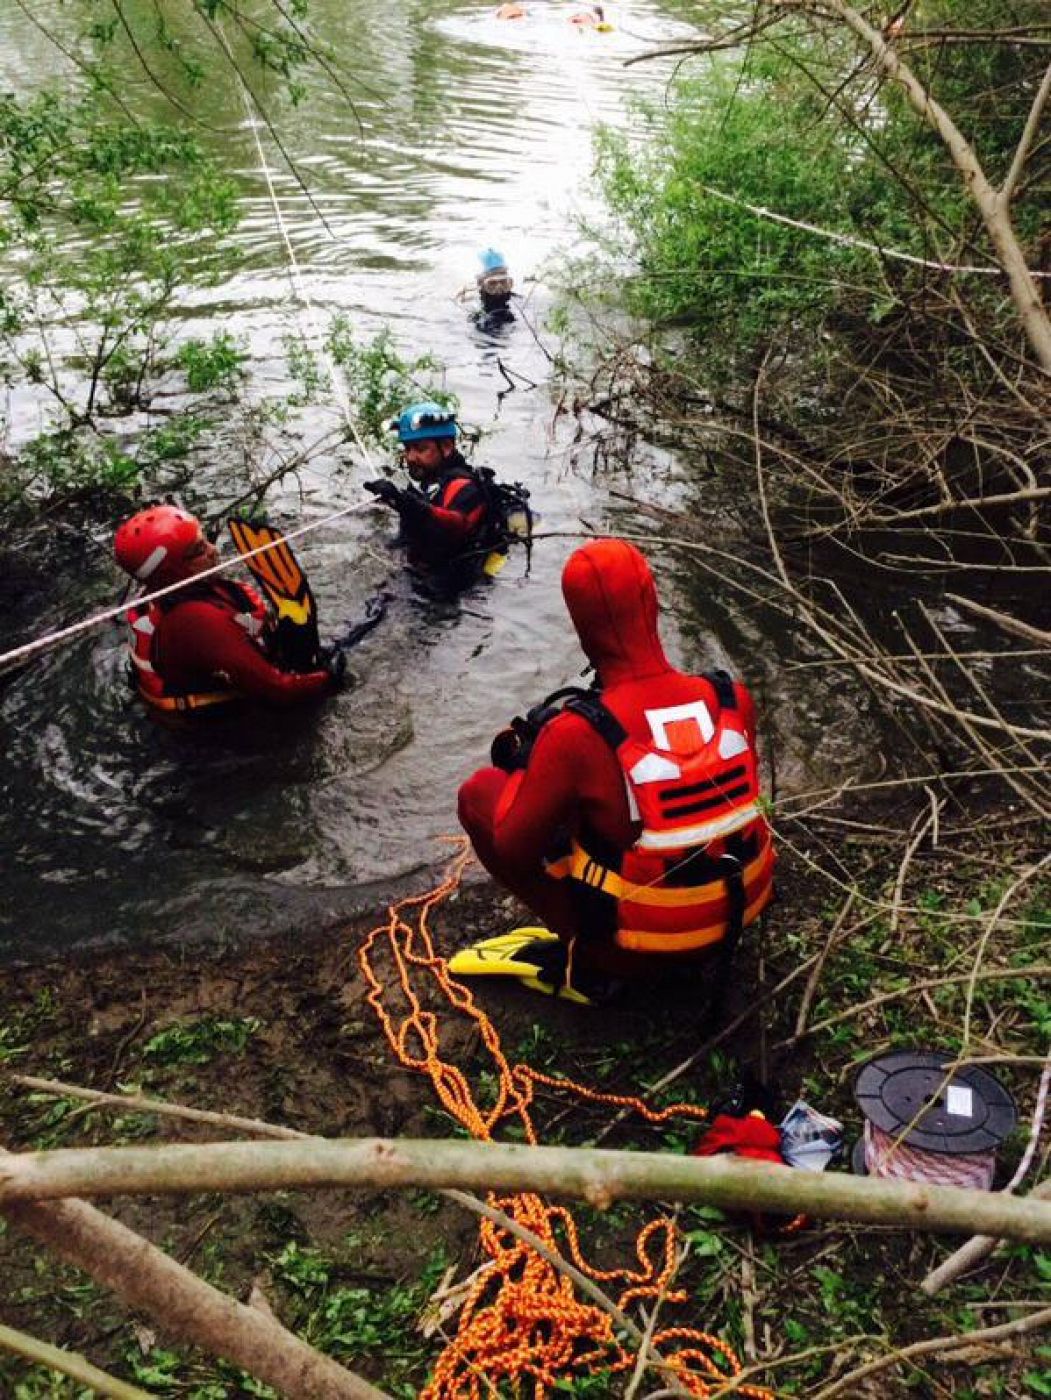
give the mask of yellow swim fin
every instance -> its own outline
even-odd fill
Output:
[[[290,547],[279,530],[267,525],[254,525],[239,518],[232,518],[227,522],[233,542],[241,555],[252,555],[245,559],[245,565],[261,585],[275,607],[281,602],[292,602],[302,607],[313,601],[309,585]],[[266,549],[261,553],[255,554],[251,551]]]
[[[540,926],[520,928],[473,945],[456,953],[449,961],[449,970],[456,976],[510,976],[529,989],[584,1005],[592,1005],[592,999],[571,985],[566,977],[567,965],[566,947],[550,930]]]
[[[291,548],[279,530],[269,525],[257,525],[236,517],[227,521],[231,537],[238,551],[244,558],[245,565],[259,584],[275,611],[277,619],[275,638],[281,661],[294,670],[307,670],[316,665],[319,647],[316,604],[311,588]]]
[[[557,935],[542,927],[523,927],[479,942],[457,952],[449,961],[449,970],[455,974],[468,976],[487,975],[535,976],[540,970],[539,964],[526,958],[518,957],[528,945],[540,942],[558,942]]]

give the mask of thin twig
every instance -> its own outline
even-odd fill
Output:
[[[813,1025],[806,1031],[806,1035],[814,1035],[844,1021],[856,1018],[886,1003],[912,995],[925,989],[981,981],[1012,980],[1040,980],[1051,976],[1051,964],[1037,964],[1026,967],[986,969],[976,972],[973,968],[967,973],[917,981],[910,981],[909,985],[880,994],[837,1013]],[[795,1045],[797,1037],[793,1036],[777,1044],[774,1048],[781,1049]]]
[[[86,1386],[94,1392],[118,1400],[151,1400],[148,1393],[102,1371],[78,1354],[70,1352],[0,1323],[0,1347],[33,1363],[68,1376],[82,1386]]]
[[[821,974],[829,955],[839,938],[842,927],[853,906],[856,896],[856,891],[852,889],[843,904],[822,950],[815,959],[801,999],[794,1032],[797,1038],[804,1034],[807,1019],[820,979]]]
[[[909,1362],[918,1357],[938,1353],[955,1351],[1019,1336],[1051,1325],[1051,1308],[1043,1308],[1040,1312],[1001,1325],[960,1334],[931,1338],[893,1351],[851,1371],[812,1396],[810,1400],[831,1400],[836,1395],[858,1393],[856,1387],[858,1382],[893,1365]]]

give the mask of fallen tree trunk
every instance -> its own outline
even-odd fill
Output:
[[[350,1139],[73,1149],[5,1156],[0,1161],[0,1209],[6,1213],[13,1203],[62,1197],[237,1192],[326,1187],[496,1189],[583,1198],[601,1208],[618,1199],[664,1199],[698,1201],[729,1208],[875,1223],[932,1232],[974,1232],[1035,1243],[1051,1243],[1051,1203],[970,1189],[856,1177],[839,1173],[819,1174],[727,1157],[697,1158],[670,1154],[439,1140],[365,1139]]]
[[[130,1308],[148,1314],[166,1335],[227,1359],[286,1396],[306,1400],[386,1400],[385,1394],[312,1348],[259,1310],[242,1305],[205,1282],[142,1237],[79,1199],[37,1204],[26,1200],[3,1202],[0,1213],[16,1227],[117,1294]],[[5,1154],[0,1160],[3,1170],[19,1156]]]

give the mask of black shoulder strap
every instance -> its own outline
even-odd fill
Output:
[[[197,584],[193,584],[159,601],[159,605],[162,611],[166,611],[184,602],[197,601],[213,602],[222,601],[240,611],[252,611],[254,606],[253,600],[242,585],[230,579],[216,577]]]
[[[628,736],[626,731],[619,721],[597,696],[588,694],[571,697],[564,706],[565,710],[578,714],[588,722],[613,750],[617,751]]]
[[[737,700],[733,680],[729,673],[721,669],[715,669],[708,672],[703,673],[703,678],[710,682],[716,690],[718,700],[722,709],[737,710]]]

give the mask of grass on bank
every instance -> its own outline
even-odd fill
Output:
[[[310,1131],[370,1131],[338,1119],[336,1105],[358,1094],[403,1102],[405,1134],[448,1134],[451,1123],[431,1105],[427,1083],[392,1067],[374,1029],[354,1016],[317,1014],[320,953],[305,949],[289,967],[275,949],[257,984],[171,1022],[140,1017],[136,982],[154,974],[148,959],[126,978],[124,1000],[107,1031],[85,1041],[75,970],[59,978],[44,968],[17,978],[0,1042],[14,1048],[8,1068],[102,1084],[116,1058],[122,1084],[179,1101],[272,1118]],[[754,1348],[781,1394],[803,1395],[873,1352],[932,1335],[949,1335],[1018,1316],[1051,1297],[1051,1258],[1046,1250],[1012,1245],[970,1278],[933,1300],[917,1293],[918,1282],[952,1242],[825,1224],[785,1240],[752,1234],[746,1223],[700,1207],[678,1216],[688,1250],[677,1280],[689,1293],[686,1306],[662,1308],[662,1322],[715,1329],[746,1358]],[[476,1265],[474,1225],[431,1192],[394,1196],[351,1193],[130,1203],[118,1212],[217,1285],[243,1298],[257,1286],[283,1322],[401,1398],[417,1393],[440,1344],[415,1330],[426,1301],[449,1264],[461,1278]],[[967,983],[915,993],[916,972],[968,971],[982,923],[1001,897],[1003,877],[989,875],[990,852],[972,834],[968,842],[917,852],[897,935],[891,940],[885,916],[830,954],[810,1008],[809,1025],[886,994],[874,1009],[791,1045],[801,989],[770,1005],[760,1030],[751,1024],[655,1097],[707,1102],[741,1066],[765,1056],[786,1105],[801,1090],[820,1108],[845,1118],[851,1142],[858,1126],[849,1088],[857,1064],[882,1049],[920,1043],[958,1050]],[[89,1281],[39,1255],[27,1272],[25,1247],[8,1231],[0,1242],[0,1261],[14,1283],[7,1306],[12,1323],[68,1345],[158,1394],[208,1399],[266,1392],[219,1363],[167,1346],[152,1326],[129,1322]],[[620,1092],[654,1081],[698,1046],[689,997],[611,1010],[598,1016],[537,1015],[538,1003],[515,995],[493,1003],[506,1043],[537,1067]],[[1022,977],[978,986],[969,1054],[1008,1057],[994,1069],[1029,1112],[1049,1010],[1046,988]],[[147,1114],[104,1114],[79,1103],[11,1090],[3,1102],[4,1141],[26,1147],[193,1138],[198,1129]],[[1037,1340],[882,1377],[879,1395],[1040,1396],[1044,1363]],[[827,942],[833,907],[823,893],[797,888],[792,869],[765,937],[764,982],[767,987]],[[998,929],[988,964],[1023,968],[1044,956],[1049,918],[1048,892],[1032,890]],[[622,1202],[606,1212],[576,1206],[586,1255],[604,1268],[630,1261],[633,1238],[649,1213]],[[543,1139],[552,1142],[590,1141],[614,1115],[554,1093],[537,1106]],[[657,1129],[626,1120],[606,1144],[685,1152],[697,1134],[680,1123]],[[0,1380],[18,1400],[75,1393],[15,1361],[0,1359]],[[197,960],[172,973],[157,1004],[200,983]],[[749,938],[741,955],[739,997],[759,978],[759,947]],[[561,1392],[588,1396],[621,1393],[607,1376],[566,1383]],[[267,988],[272,975],[284,977],[292,1000],[278,1011]],[[1002,1152],[1002,1170],[1018,1158],[1025,1127]],[[889,890],[876,876],[862,892],[887,904]],[[466,1061],[484,1088],[486,1066],[469,1046]],[[449,907],[450,942],[464,909]],[[1015,859],[1032,849],[1014,835]]]

